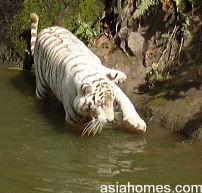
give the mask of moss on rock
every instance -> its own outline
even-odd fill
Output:
[[[22,9],[15,15],[10,23],[7,27],[7,32],[6,36],[12,43],[12,48],[20,55],[24,55],[27,47],[27,43],[29,36],[26,36],[26,39],[22,38],[22,34],[29,29],[30,21],[29,16],[31,12],[37,13],[40,19],[39,26],[39,31],[44,28],[49,26],[58,25],[66,28],[73,32],[77,27],[78,29],[79,22],[90,22],[95,23],[101,12],[104,8],[104,5],[102,1],[90,0],[74,0],[76,1],[68,0],[24,0],[22,3]]]
[[[92,0],[84,0],[79,3],[79,14],[81,21],[86,22],[95,22],[103,9],[104,9],[104,3],[103,5],[102,1]]]

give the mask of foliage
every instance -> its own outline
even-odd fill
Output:
[[[183,12],[185,10],[188,3],[195,4],[196,2],[196,0],[172,0],[175,2],[179,12]]]
[[[158,68],[156,64],[154,63],[152,66],[147,68],[147,72],[148,78],[147,78],[149,83],[160,82],[165,81],[166,79],[158,70]]]
[[[10,29],[17,28],[19,24],[20,28],[21,29],[17,29],[17,33],[18,31],[22,32],[27,29],[27,25],[30,21],[29,17],[30,13],[34,12],[38,14],[40,19],[40,28],[44,28],[53,24],[54,19],[55,15],[55,11],[57,10],[59,5],[57,0],[45,0],[47,1],[39,0],[24,0],[22,9],[18,14],[14,16],[13,21],[10,25]]]
[[[170,38],[171,36],[171,34],[162,34],[161,37],[164,38]]]
[[[182,27],[180,28],[181,32],[183,32],[184,35],[190,35],[190,33],[189,29],[190,23],[189,18],[187,14],[181,14],[182,19],[183,23],[182,21]]]
[[[91,22],[86,23],[84,22],[79,22],[79,26],[75,32],[75,34],[79,37],[84,41],[87,43],[92,39],[98,35],[99,33],[98,29],[97,29],[93,27],[93,23]]]
[[[86,23],[90,22],[94,22],[96,21],[98,17],[101,13],[104,8],[104,3],[103,5],[102,1],[92,0],[80,0],[80,2],[78,6],[79,12],[79,22],[81,21]]]
[[[52,25],[55,17],[55,13],[58,8],[59,5],[57,0],[45,0],[47,1],[41,0],[24,0],[23,3],[21,11],[15,15],[14,15],[13,19],[10,24],[10,25],[7,26],[7,31],[8,31],[6,35],[8,39],[12,42],[13,49],[19,54],[22,55],[24,52],[27,46],[27,44],[25,40],[21,38],[23,33],[29,29],[30,21],[29,16],[31,12],[34,12],[38,14],[40,18],[40,22],[39,29],[41,29]]]
[[[189,3],[193,5],[194,4],[196,3],[196,0],[160,0],[141,0],[137,1],[139,4],[133,15],[133,18],[137,18],[142,16],[144,15],[146,11],[148,11],[151,6],[153,5],[157,6],[160,2],[162,5],[162,9],[167,12],[170,11],[170,8],[173,9],[173,2],[175,3],[177,8],[178,12],[183,13]]]
[[[114,13],[119,14],[122,10],[124,4],[124,0],[117,0],[116,5],[114,8]]]
[[[135,11],[133,15],[133,17],[134,19],[144,15],[146,11],[150,8],[150,6],[154,5],[158,5],[160,1],[161,0],[142,0],[140,4],[136,10]]]
[[[177,20],[176,25],[180,26],[179,27],[179,30],[183,36],[188,35],[190,35],[189,26],[190,26],[189,17],[187,13],[185,12],[188,6],[192,5],[193,6],[196,2],[196,0],[138,0],[136,4],[137,6],[136,10],[134,11],[133,16],[134,19],[138,18],[142,16],[148,11],[151,6],[157,6],[160,2],[162,6],[162,10],[166,12],[171,15],[174,15]],[[168,39],[172,36],[169,34],[162,34],[161,37],[164,38],[168,38]],[[183,40],[182,38],[181,43]],[[177,10],[177,15],[176,13]]]
[[[7,27],[7,32],[6,36],[10,41],[14,50],[19,54],[22,55],[24,54],[27,47],[27,43],[22,37],[23,33],[29,30],[30,26],[30,20],[29,16],[31,12],[36,12],[40,19],[39,26],[39,31],[45,28],[50,26],[57,25],[64,27],[74,32],[78,29],[80,24],[83,22],[89,25],[89,23],[95,23],[101,12],[104,8],[104,5],[102,1],[92,0],[74,0],[76,1],[68,0],[24,0],[22,5],[22,9],[14,16],[10,23]],[[88,29],[83,36],[87,41],[92,36],[91,31],[95,35],[92,25],[86,28]],[[29,41],[27,36],[27,41]]]
[[[104,9],[104,5],[101,1],[93,0],[85,0],[80,2],[78,7],[79,11],[79,15],[77,21],[75,29],[75,34],[87,44],[88,44],[92,43],[90,41],[94,38],[100,33],[100,28],[99,23],[98,21],[96,26],[96,22],[98,18],[99,14],[100,16],[103,9]]]

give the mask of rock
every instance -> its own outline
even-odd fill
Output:
[[[128,46],[132,52],[134,56],[135,55],[136,57],[136,55],[141,53],[142,54],[143,49],[145,42],[145,40],[143,36],[138,32],[131,32],[130,34],[129,32],[128,41],[127,39]]]
[[[99,37],[95,42],[95,46],[99,48],[100,47],[104,44],[108,42],[109,42],[109,38],[107,37],[105,36],[107,35],[103,35]]]

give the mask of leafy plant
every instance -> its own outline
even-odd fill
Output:
[[[146,11],[150,8],[150,6],[154,5],[158,5],[160,2],[160,0],[141,0],[141,2],[137,9],[135,11],[133,15],[133,17],[134,19],[144,15]]]
[[[164,78],[163,76],[158,70],[156,64],[151,65],[153,66],[147,68],[148,82],[151,83],[157,82],[161,82],[166,80],[165,76]]]
[[[133,18],[135,19],[144,15],[146,11],[148,11],[150,7],[154,5],[157,6],[160,2],[162,5],[162,9],[167,12],[169,9],[169,7],[173,8],[173,1],[176,5],[177,9],[178,12],[183,13],[183,12],[186,8],[188,3],[189,4],[194,5],[196,1],[196,0],[164,0],[141,0],[137,1],[137,8],[133,14]]]
[[[122,10],[124,4],[124,0],[117,0],[115,3],[114,9],[114,13],[117,14],[119,14]]]
[[[171,36],[171,34],[162,34],[161,37],[164,38],[170,38]]]
[[[81,39],[87,43],[89,43],[89,41],[96,37],[99,33],[99,28],[97,28],[93,27],[93,23],[91,22],[86,22],[88,23],[83,22],[79,22],[79,26],[75,32],[75,34],[81,38]]]
[[[195,4],[196,2],[196,0],[173,0],[176,4],[178,11],[179,12],[183,12],[185,9],[188,3]]]
[[[78,0],[80,1],[78,5],[79,13],[79,21],[85,22],[87,23],[92,21],[96,21],[97,19],[104,9],[104,3],[102,1],[92,0]]]
[[[190,35],[190,33],[189,29],[190,23],[189,18],[187,14],[181,14],[183,19],[182,26],[180,30],[182,31],[184,35]]]

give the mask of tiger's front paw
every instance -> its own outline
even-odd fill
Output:
[[[113,70],[108,74],[108,78],[112,81],[117,84],[122,83],[126,80],[127,77],[126,74],[118,70]]]
[[[132,126],[134,129],[135,127],[135,130],[142,133],[146,132],[146,124],[144,120],[139,117],[125,117],[122,119]]]

